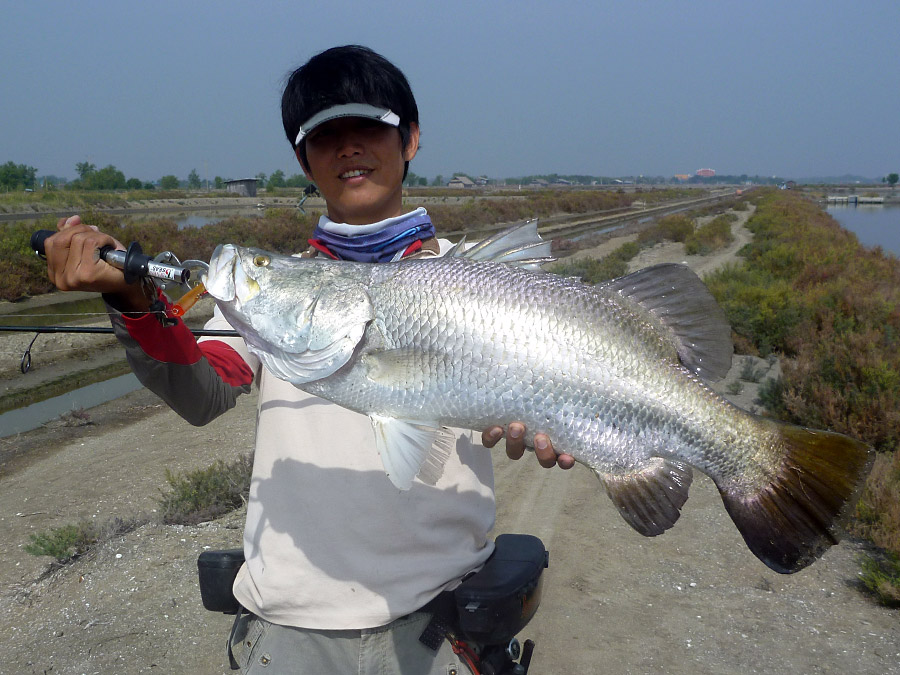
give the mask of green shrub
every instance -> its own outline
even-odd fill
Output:
[[[706,255],[720,249],[724,248],[734,241],[734,237],[731,231],[731,225],[734,219],[734,214],[722,214],[711,221],[699,227],[688,235],[685,240],[685,251],[690,255]]]
[[[760,382],[765,374],[766,370],[760,366],[757,366],[755,359],[749,357],[742,359],[742,366],[740,375],[740,379],[750,382],[756,383]]]
[[[775,351],[791,354],[795,351],[794,339],[800,324],[804,317],[804,308],[791,284],[787,281],[774,278],[763,270],[754,269],[751,265],[727,264],[705,277],[704,281],[721,306],[735,332],[750,339],[762,357]]]
[[[628,270],[627,261],[611,255],[600,259],[585,258],[577,261],[556,263],[549,267],[549,272],[568,277],[576,277],[589,284],[595,284],[626,275]]]
[[[169,492],[162,495],[159,501],[161,520],[167,524],[194,524],[214,519],[239,507],[247,501],[252,470],[252,458],[248,455],[244,455],[232,462],[226,462],[219,460],[208,468],[192,471],[182,475],[175,475],[166,469],[166,479],[169,485]]]
[[[30,543],[26,544],[24,548],[29,554],[37,556],[49,556],[55,558],[59,563],[64,563],[82,553],[93,544],[94,540],[86,527],[86,522],[75,525],[71,524],[51,529],[47,532],[30,535]]]
[[[868,556],[861,557],[860,562],[862,569],[860,576],[861,583],[873,594],[880,604],[890,607],[900,607],[900,556],[888,553],[884,555]]]
[[[145,523],[145,519],[123,519],[118,517],[99,523],[92,520],[83,520],[75,524],[70,524],[48,530],[47,532],[30,535],[30,542],[24,546],[24,550],[32,555],[53,557],[58,563],[63,564],[71,561],[85,553],[97,544],[133,530]]]
[[[661,216],[655,225],[640,232],[638,236],[638,242],[643,247],[652,246],[663,241],[684,242],[694,231],[693,219],[689,215],[682,213]]]
[[[783,401],[784,387],[783,382],[781,378],[773,378],[762,383],[758,390],[756,402],[763,406],[772,416],[784,419],[787,415],[787,410]]]

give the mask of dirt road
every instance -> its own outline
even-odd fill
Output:
[[[650,540],[639,536],[621,519],[590,472],[581,465],[570,471],[540,469],[531,457],[512,463],[500,448],[494,450],[498,508],[496,533],[523,532],[541,536],[551,553],[540,611],[522,635],[538,643],[531,671],[537,675],[595,673],[743,674],[748,673],[900,673],[900,614],[878,607],[856,589],[858,543],[844,542],[802,573],[778,576],[752,557],[730,521],[711,482],[698,474],[679,523],[664,535]],[[202,610],[196,583],[196,557],[205,547],[222,548],[240,546],[242,513],[195,527],[146,526],[114,539],[64,569],[46,575],[47,563],[22,551],[29,535],[85,517],[102,519],[152,510],[166,470],[205,467],[216,458],[229,459],[252,448],[256,394],[243,397],[236,409],[202,429],[190,427],[143,390],[91,411],[91,426],[45,428],[2,443],[28,443],[32,450],[2,467],[0,478],[0,531],[6,546],[0,573],[0,641],[8,648],[0,662],[0,673],[228,673],[223,647],[231,619]],[[677,250],[660,248],[654,255],[679,257]],[[753,399],[750,385],[742,394],[744,404]],[[721,387],[736,377],[740,361]]]

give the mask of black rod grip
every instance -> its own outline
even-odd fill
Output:
[[[31,235],[30,244],[33,250],[40,255],[45,255],[45,250],[44,243],[47,238],[57,233],[51,230],[37,230]]]

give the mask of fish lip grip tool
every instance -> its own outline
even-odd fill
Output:
[[[191,270],[180,263],[171,252],[165,252],[154,258],[143,253],[141,246],[136,242],[132,242],[126,251],[119,250],[110,245],[104,246],[99,249],[99,257],[106,263],[123,271],[126,282],[130,284],[144,277],[150,277],[166,282],[171,282],[186,285],[191,277]],[[44,244],[46,239],[56,233],[50,230],[38,230],[32,234],[30,242],[31,246],[38,255],[45,256]]]
[[[199,260],[187,260],[182,263],[171,251],[165,251],[154,257],[144,254],[140,245],[133,241],[125,252],[109,245],[101,247],[98,252],[100,259],[112,266],[122,270],[126,282],[130,284],[148,277],[158,281],[166,288],[172,285],[179,285],[186,291],[171,311],[172,316],[181,317],[206,292],[203,283],[189,284],[193,272],[208,272],[208,264]],[[32,234],[30,244],[38,255],[45,256],[44,241],[56,232],[49,230],[38,230]]]

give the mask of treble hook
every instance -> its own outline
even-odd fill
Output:
[[[40,333],[36,333],[34,337],[23,355],[20,365],[20,370],[24,376],[31,369],[32,361],[31,349],[36,340]]]

